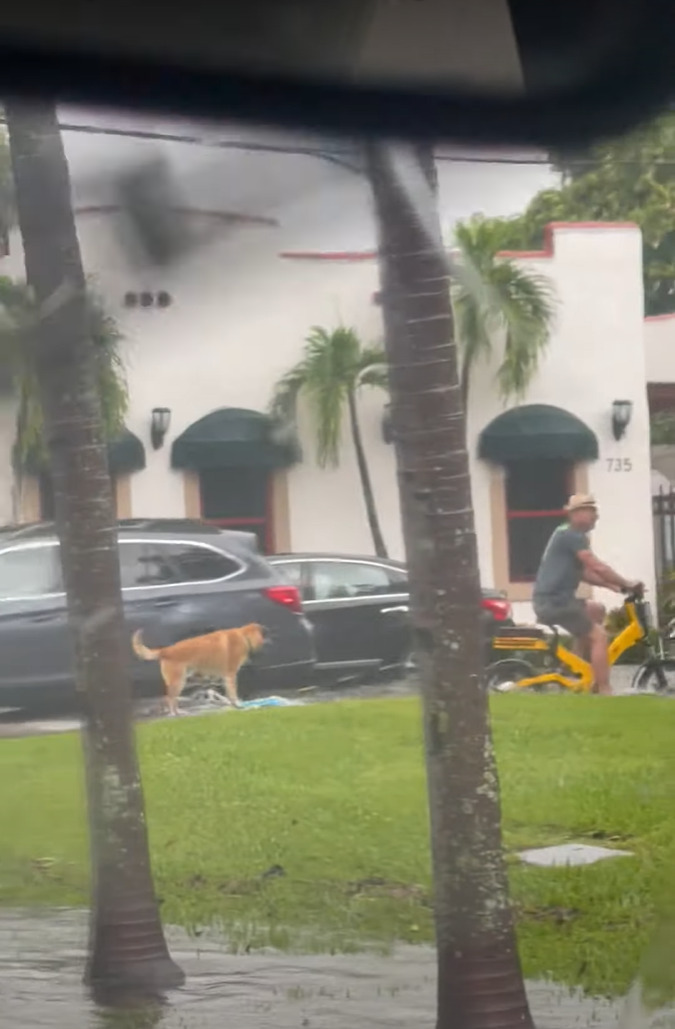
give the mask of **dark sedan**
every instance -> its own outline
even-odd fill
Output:
[[[410,664],[412,655],[407,569],[403,563],[379,558],[314,553],[275,555],[268,558],[283,581],[299,588],[305,613],[314,628],[318,670],[338,678],[391,669],[404,671]],[[508,601],[499,591],[483,589],[482,613],[487,648],[497,624],[512,624],[512,612]]]

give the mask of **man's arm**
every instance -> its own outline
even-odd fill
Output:
[[[589,550],[578,551],[578,558],[582,565],[582,577],[584,582],[619,592],[630,589],[634,584],[621,576],[610,567],[601,561]]]

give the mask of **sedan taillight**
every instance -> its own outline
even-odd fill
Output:
[[[264,589],[264,595],[270,600],[287,608],[293,612],[298,614],[302,614],[302,605],[300,593],[297,587],[284,585],[276,585]]]
[[[503,621],[511,618],[512,614],[511,606],[508,600],[501,598],[493,598],[483,598],[482,605],[483,609],[489,611],[496,621]]]

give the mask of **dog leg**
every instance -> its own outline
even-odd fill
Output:
[[[160,669],[165,685],[165,690],[166,702],[169,715],[174,717],[179,714],[178,701],[184,686],[187,672],[186,666],[180,665],[167,661],[162,661],[160,664]]]
[[[233,707],[237,708],[240,707],[240,702],[238,697],[237,682],[236,675],[227,675],[223,680],[227,697]]]

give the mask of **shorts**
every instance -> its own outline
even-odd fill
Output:
[[[571,601],[560,604],[556,604],[545,601],[540,603],[534,602],[535,613],[539,622],[550,625],[559,625],[576,638],[582,638],[588,636],[592,631],[593,623],[588,613],[585,601],[574,597]]]

